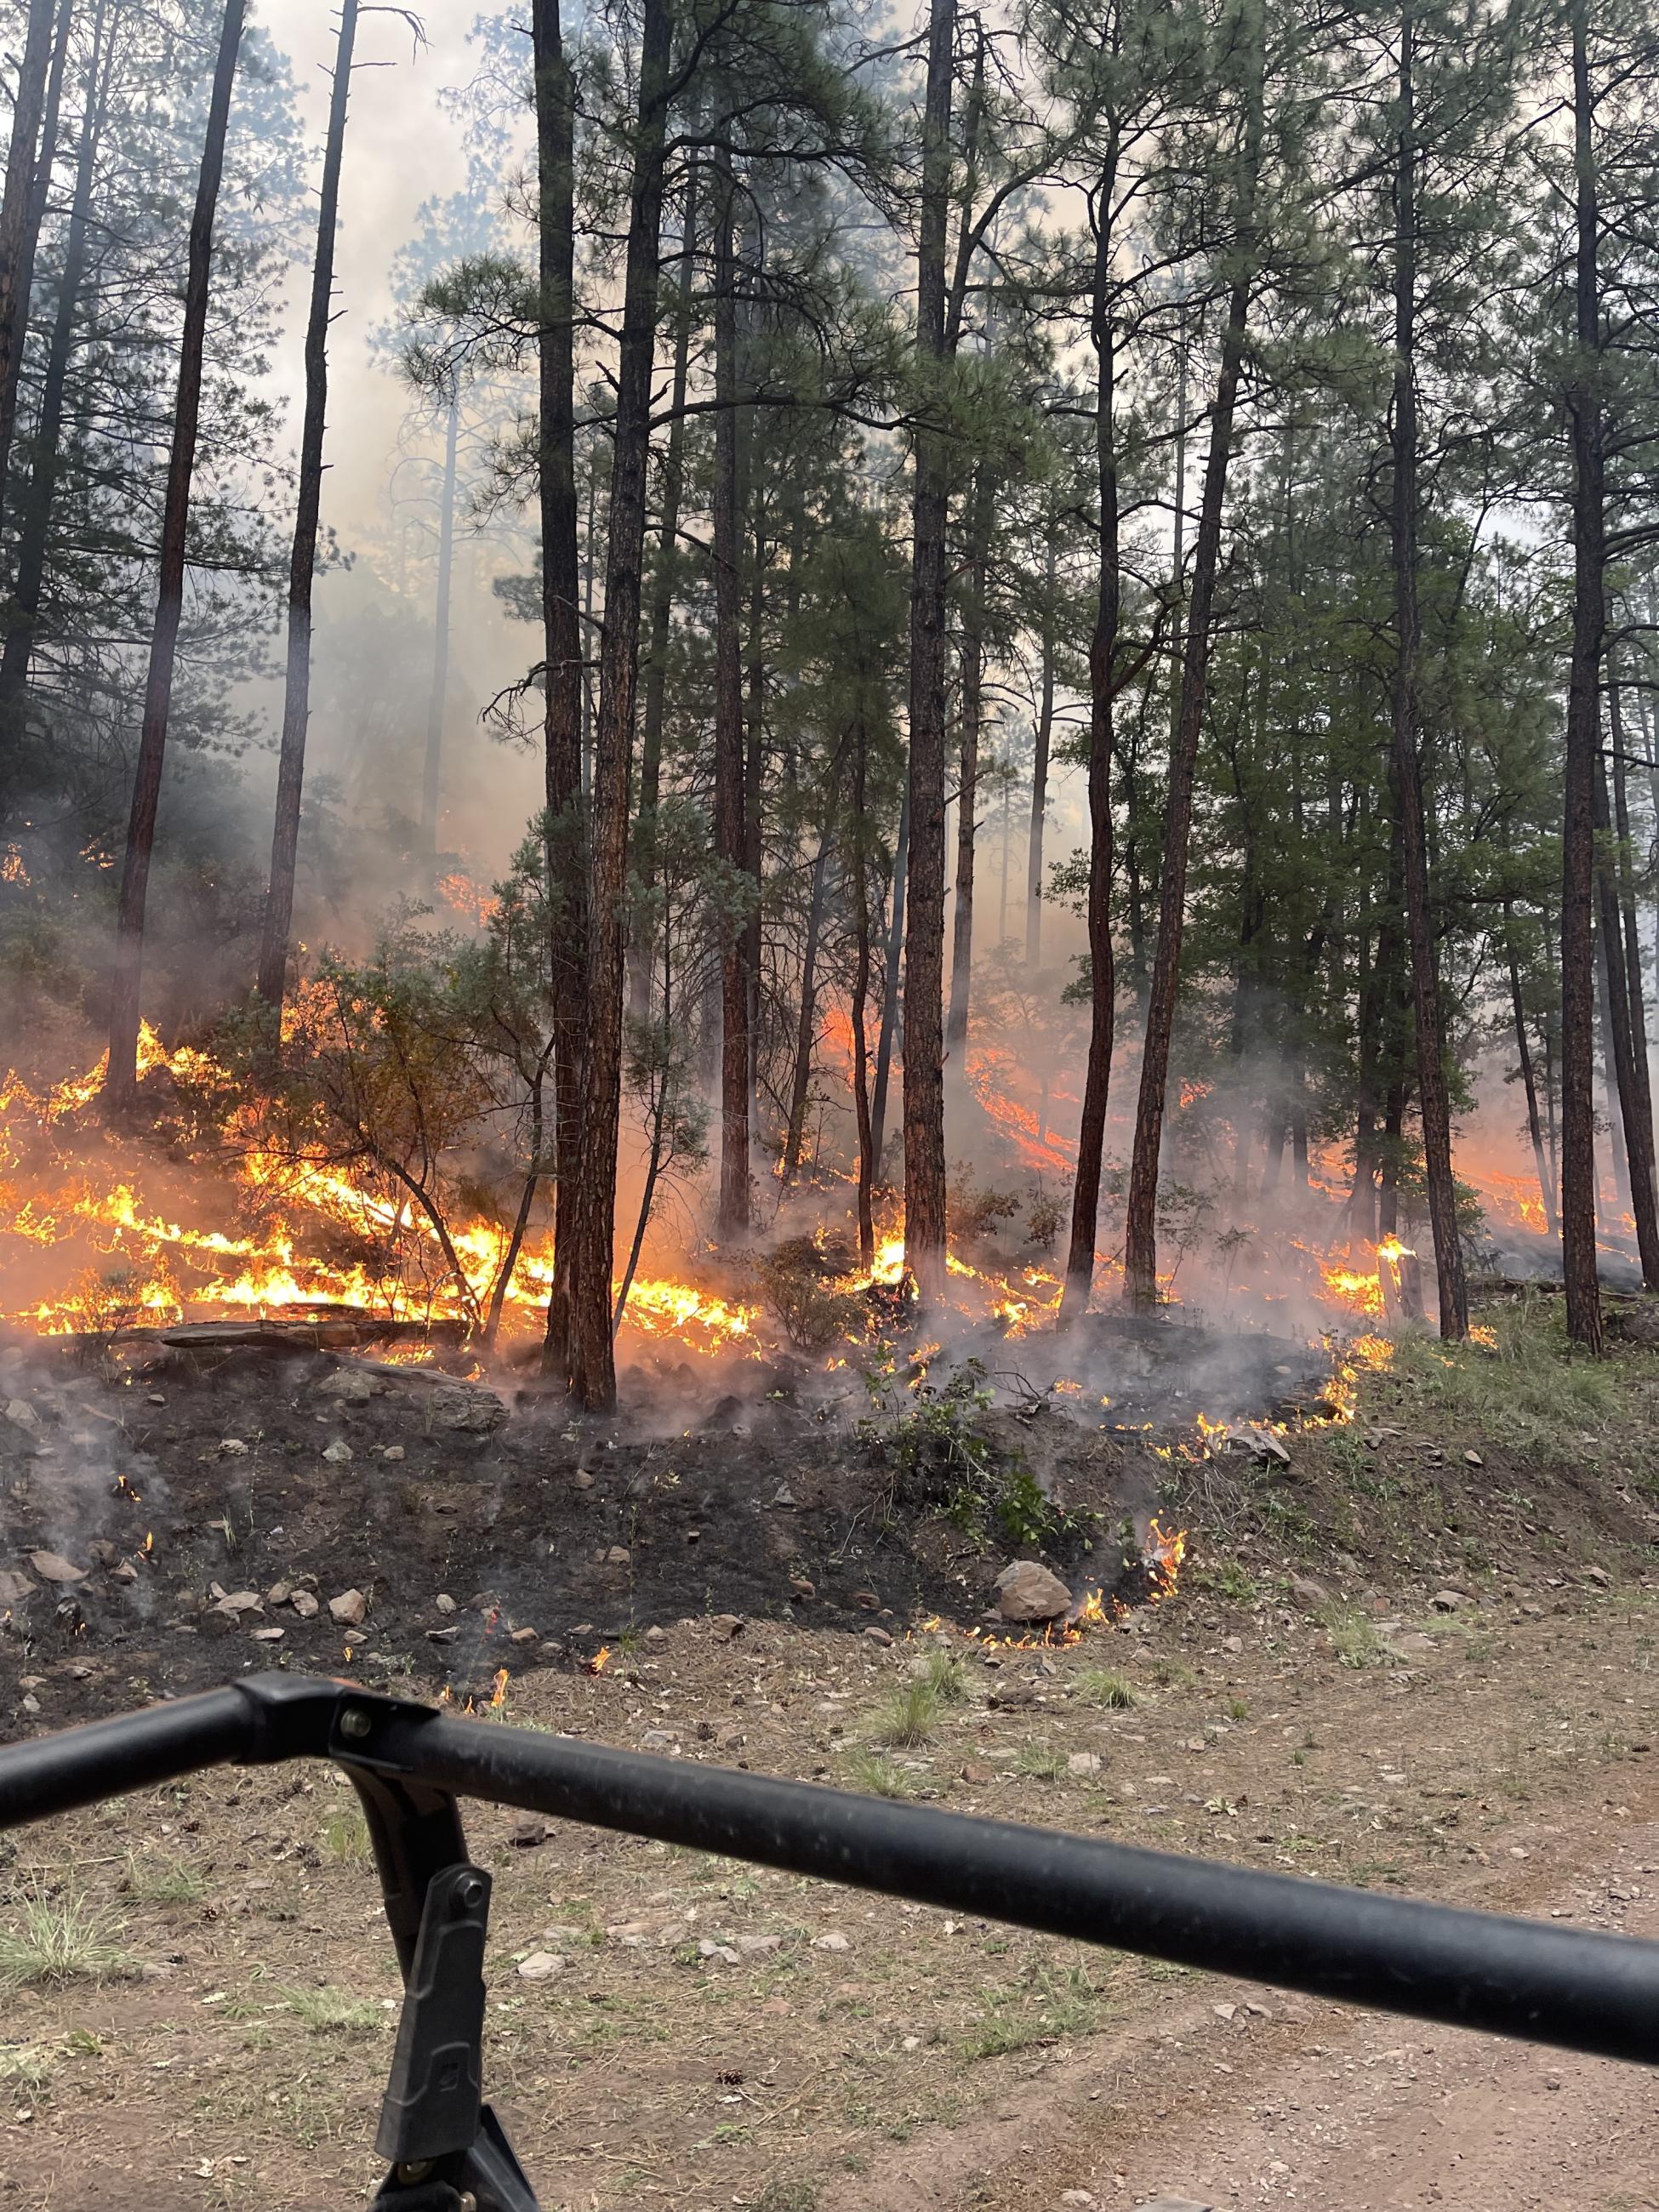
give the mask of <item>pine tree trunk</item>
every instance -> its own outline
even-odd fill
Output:
[[[1599,745],[1599,683],[1605,632],[1605,465],[1599,380],[1599,212],[1592,138],[1593,117],[1587,46],[1587,0],[1573,0],[1571,18],[1577,244],[1575,277],[1576,353],[1565,398],[1573,479],[1574,591],[1565,749],[1562,922],[1561,1210],[1567,1333],[1595,1355],[1602,1350],[1602,1323],[1597,1268],[1594,1079],[1595,992],[1593,938],[1595,782]]]
[[[532,21],[537,145],[538,224],[538,489],[542,551],[542,616],[544,707],[543,740],[551,1023],[554,1040],[554,1271],[541,1363],[543,1373],[567,1381],[570,1370],[578,1187],[586,1171],[581,1129],[586,1066],[588,907],[585,736],[588,716],[583,630],[574,422],[574,84],[563,50],[560,0],[533,0]],[[590,496],[586,583],[591,607],[593,507]],[[598,1329],[589,1316],[589,1341],[597,1341]]]
[[[54,321],[48,345],[32,447],[32,471],[21,501],[21,514],[15,580],[3,653],[0,657],[0,696],[8,719],[27,682],[46,569],[52,516],[62,459],[63,424],[69,365],[86,267],[96,161],[106,121],[110,79],[118,44],[113,33],[105,44],[106,7],[101,0],[94,19],[77,158]]]
[[[1401,11],[1397,93],[1398,108],[1395,192],[1395,368],[1391,424],[1392,493],[1390,526],[1396,651],[1392,683],[1392,737],[1401,830],[1406,908],[1427,1199],[1436,1258],[1440,1335],[1458,1341],[1468,1334],[1468,1292],[1456,1217],[1443,1026],[1430,901],[1418,702],[1421,629],[1417,585],[1419,510],[1415,347],[1417,233],[1413,14],[1409,0]]]
[[[1087,923],[1091,969],[1091,1022],[1068,1246],[1060,1313],[1062,1326],[1087,1313],[1095,1275],[1099,1196],[1115,1036],[1115,981],[1111,916],[1114,830],[1111,790],[1115,685],[1121,609],[1118,474],[1115,435],[1115,337],[1111,313],[1113,235],[1110,218],[1117,178],[1115,149],[1097,187],[1091,337],[1097,356],[1096,465],[1099,512],[1099,560],[1096,622],[1090,649],[1091,716],[1088,777],[1091,842]]]
[[[1125,1300],[1146,1304],[1157,1297],[1156,1208],[1174,1016],[1178,985],[1198,742],[1204,714],[1212,616],[1236,407],[1242,371],[1254,256],[1255,204],[1263,137],[1263,61],[1259,17],[1252,40],[1248,35],[1245,65],[1249,73],[1239,164],[1232,277],[1214,402],[1188,614],[1177,734],[1170,761],[1157,939],[1147,1008],[1126,1222]]]
[[[455,511],[457,490],[459,409],[459,392],[452,392],[446,411],[445,450],[441,483],[433,666],[429,688],[419,831],[421,851],[434,857],[438,848],[442,747],[447,702]]]
[[[981,462],[977,472],[966,549],[969,576],[961,649],[961,741],[951,987],[945,1039],[947,1055],[953,1055],[960,1075],[968,1037],[973,949],[979,765],[982,726],[986,571],[994,515],[995,480],[988,466]]]
[[[617,369],[599,696],[594,730],[586,936],[587,974],[585,1076],[574,1172],[562,1175],[559,1233],[568,1291],[563,1368],[568,1391],[586,1410],[608,1411],[616,1401],[611,1291],[620,1103],[629,788],[636,692],[653,368],[659,279],[660,230],[673,0],[644,0],[641,26],[639,106],[632,165],[622,327]]]
[[[1609,850],[1613,827],[1605,770],[1597,758],[1595,792],[1595,824],[1601,847],[1596,869],[1600,931],[1607,994],[1606,1012],[1614,1071],[1620,1125],[1622,1128],[1629,1197],[1645,1289],[1659,1291],[1659,1212],[1656,1212],[1650,1113],[1644,1106],[1644,1087],[1636,1066],[1632,1015],[1632,986],[1627,969],[1616,862]]]
[[[1655,1136],[1649,1041],[1643,968],[1644,954],[1638,922],[1621,696],[1618,684],[1609,684],[1608,691],[1613,762],[1613,828],[1617,840],[1616,869],[1629,995],[1633,1076],[1635,1079],[1638,1122],[1647,1156],[1650,1182],[1659,1182],[1655,1163]]]
[[[638,811],[635,825],[636,870],[647,891],[654,887],[668,662],[684,469],[685,411],[695,300],[693,279],[696,251],[700,167],[694,156],[688,166],[682,229],[682,275],[671,386],[669,431],[662,470],[662,504],[649,612],[649,632],[644,676]],[[651,995],[653,927],[648,908],[640,941],[631,948],[630,1012],[641,1023],[649,1018]]]
[[[1513,942],[1513,917],[1511,902],[1506,896],[1503,905],[1512,1015],[1527,1112],[1528,1132],[1548,1235],[1555,1237],[1558,1226],[1553,1184],[1547,1169],[1534,1071],[1528,1032],[1518,962]]]
[[[359,0],[342,0],[320,194],[318,235],[304,351],[306,397],[301,446],[298,495],[289,574],[286,684],[271,854],[257,988],[276,1024],[280,1022],[289,957],[309,713],[313,586],[321,495],[327,396],[327,337],[331,310],[340,181]]]
[[[717,197],[714,265],[714,471],[713,503],[713,546],[715,588],[714,823],[715,855],[722,868],[725,896],[733,903],[722,919],[720,1184],[715,1235],[724,1242],[747,1237],[751,1218],[750,1049],[748,915],[734,904],[746,868],[745,769],[741,623],[742,504],[739,478],[739,426],[737,400],[736,190],[729,149],[716,153]]]
[[[925,389],[915,450],[913,572],[910,624],[908,910],[905,943],[903,1091],[906,1262],[924,1301],[940,1297],[945,1287],[946,1224],[942,1025],[945,878],[945,599],[948,454],[935,397],[926,386],[944,376],[946,235],[951,176],[951,126],[956,0],[931,0],[923,148],[915,354]]]
[[[902,793],[900,818],[895,848],[887,940],[884,950],[884,995],[878,1039],[872,1117],[872,1176],[879,1178],[884,1146],[890,1072],[902,1000],[899,979],[905,928],[908,860],[909,849],[910,794],[908,777]]]
[[[789,1188],[799,1172],[810,1088],[813,1044],[817,1029],[817,963],[821,930],[828,842],[820,837],[811,871],[807,927],[799,988],[800,997],[789,1106],[781,1176],[783,1189]]]
[[[1045,544],[1044,587],[1038,711],[1036,722],[1026,879],[1025,964],[1037,969],[1042,962],[1042,886],[1048,773],[1054,718],[1055,680],[1053,594],[1057,556],[1056,523],[1051,516]]]
[[[856,732],[852,799],[852,857],[855,941],[855,964],[850,1009],[854,1050],[853,1087],[858,1147],[856,1191],[860,1261],[867,1269],[874,1256],[873,1195],[875,1162],[870,1093],[866,1022],[872,946],[865,819],[867,787],[868,732],[861,721]]]
[[[185,297],[172,440],[163,510],[157,599],[119,901],[110,1014],[110,1047],[104,1097],[109,1108],[118,1114],[137,1106],[138,1082],[137,1057],[147,890],[163,769],[174,664],[181,619],[191,486],[198,438],[214,228],[232,91],[246,11],[246,0],[226,0],[189,239]]]
[[[29,0],[27,29],[12,111],[11,131],[0,204],[0,496],[8,481],[23,349],[28,322],[34,250],[45,199],[44,171],[49,172],[55,136],[55,113],[47,123],[48,75],[60,86],[69,14],[68,0],[63,0],[63,24],[54,56],[53,19],[59,0]]]

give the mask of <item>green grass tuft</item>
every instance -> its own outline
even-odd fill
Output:
[[[89,1902],[79,1887],[71,1885],[53,1894],[38,1891],[21,1898],[16,1918],[0,1930],[0,1986],[34,1985],[57,1989],[75,1982],[135,1978],[139,1962],[123,1945],[124,1925],[111,1914]]]
[[[1127,1711],[1139,1703],[1138,1692],[1126,1676],[1113,1670],[1096,1668],[1085,1671],[1077,1679],[1076,1692],[1085,1703],[1110,1710]]]
[[[872,1741],[892,1747],[912,1748],[929,1741],[939,1717],[941,1694],[928,1675],[912,1676],[878,1708],[872,1733]]]

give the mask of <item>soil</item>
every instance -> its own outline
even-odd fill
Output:
[[[476,1691],[510,1668],[501,1722],[936,1800],[965,1810],[1485,1905],[1659,1934],[1653,1380],[1636,1366],[1622,1417],[1560,1452],[1530,1452],[1364,1399],[1352,1427],[1289,1437],[1290,1466],[1195,1449],[1188,1430],[1129,1437],[1036,1413],[1019,1428],[1027,1466],[1066,1504],[1133,1518],[1185,1503],[1193,1548],[1177,1592],[1064,1648],[987,1650],[969,1639],[1002,1549],[939,1514],[883,1528],[892,1465],[787,1399],[726,1407],[709,1425],[648,1437],[570,1426],[549,1407],[398,1379],[360,1403],[328,1395],[339,1366],[313,1356],[82,1364],[34,1347],[12,1356],[0,1392],[38,1408],[35,1431],[3,1420],[5,1559],[35,1582],[0,1648],[11,1733],[107,1711],[278,1661],[424,1693],[439,1679]],[[520,1844],[511,1814],[468,1809],[470,1846],[495,1875],[486,2084],[550,2209],[750,2206],[757,2212],[1042,2212],[1183,2197],[1204,2204],[1425,2208],[1459,2200],[1612,2212],[1659,2207],[1650,2081],[1639,2071],[1359,2013],[620,1837],[564,1829]],[[15,1834],[0,1895],[0,1961],[27,1959],[30,1916],[75,1915],[106,1948],[97,1971],[15,1987],[0,2033],[0,2204],[103,2212],[362,2202],[379,2174],[370,2145],[395,2022],[397,1976],[351,1792],[331,1769],[214,1773]],[[958,1655],[960,1691],[913,1749],[881,1747],[884,1707],[937,1648]],[[212,1584],[258,1589],[264,1612],[210,1629],[199,1608]],[[329,1619],[325,1599],[352,1586],[370,1596],[368,1648]],[[268,1593],[310,1573],[325,1603],[311,1622]],[[64,1549],[85,1580],[48,1588],[25,1555]]]

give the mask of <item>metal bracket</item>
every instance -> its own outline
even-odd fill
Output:
[[[483,1870],[465,1863],[438,1873],[428,1887],[375,2144],[378,2154],[397,2165],[430,2160],[468,2148],[476,2136],[481,2105],[482,2040],[485,1992],[482,1976],[491,1881]]]

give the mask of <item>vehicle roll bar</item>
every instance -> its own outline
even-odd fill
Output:
[[[1467,1910],[483,1723],[335,1681],[280,1673],[0,1749],[0,1830],[217,1765],[325,1757],[341,1765],[357,1789],[370,1830],[407,1996],[378,2143],[392,2166],[380,2201],[410,2212],[526,2211],[535,2202],[498,2125],[479,2101],[482,1962],[489,1877],[468,1863],[456,1800],[469,1797],[724,1855],[1062,1936],[1397,2014],[1644,2064],[1659,2062],[1659,1942]]]

